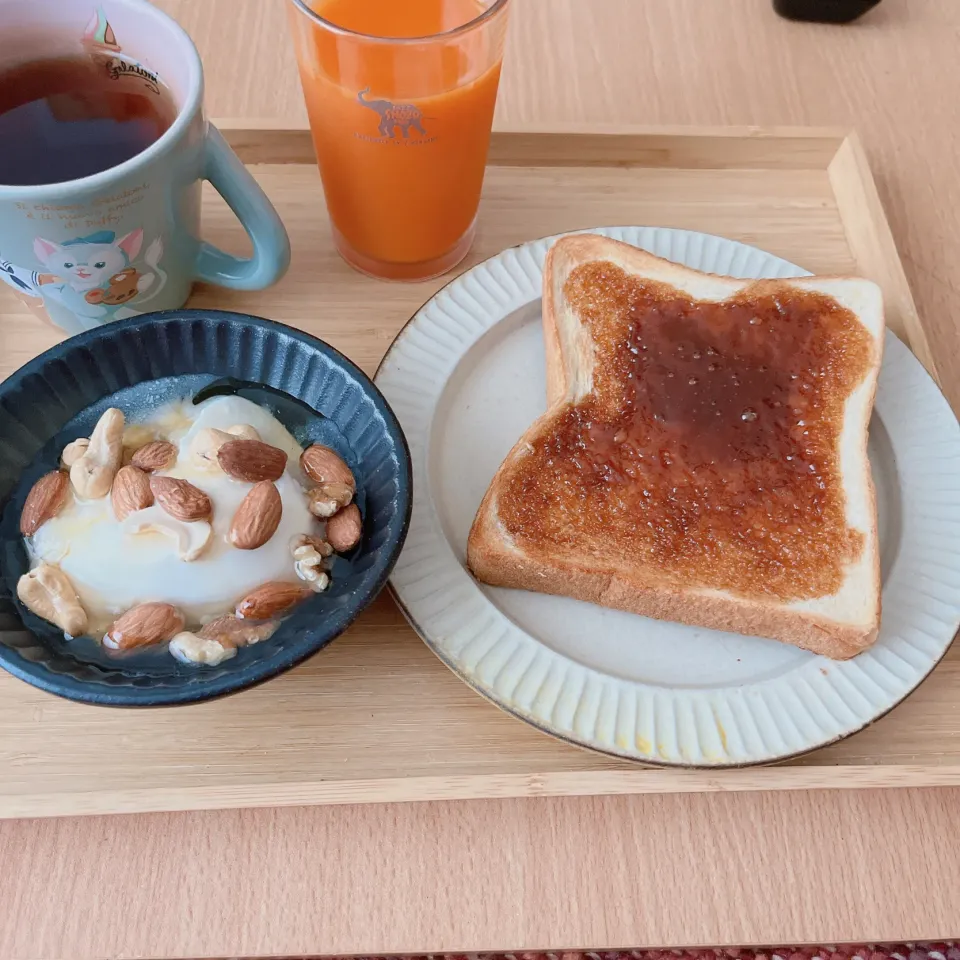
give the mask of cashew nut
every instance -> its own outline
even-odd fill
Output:
[[[37,615],[55,624],[71,637],[81,635],[87,630],[88,622],[87,615],[71,582],[59,567],[44,562],[20,578],[17,587],[17,595],[27,608]]]
[[[175,542],[178,555],[181,560],[189,562],[197,559],[207,547],[212,538],[212,528],[210,523],[200,520],[187,523],[170,515],[157,504],[127,515],[122,525],[123,531],[130,534],[159,533],[172,538]]]
[[[89,446],[90,441],[86,438],[78,438],[67,445],[64,449],[61,456],[61,461],[64,467],[68,469],[76,462],[84,456]]]
[[[235,656],[237,651],[235,646],[223,643],[214,639],[204,639],[189,631],[179,633],[170,641],[169,648],[170,653],[181,662],[197,664],[216,665]]]
[[[199,469],[211,472],[220,472],[221,468],[217,458],[217,452],[223,444],[235,438],[230,433],[214,428],[202,428],[195,434],[190,443],[189,454],[191,460]]]
[[[226,432],[234,437],[245,439],[261,440],[261,437],[257,430],[250,424],[237,424],[228,428]]]
[[[70,466],[70,476],[74,489],[79,496],[89,499],[97,499],[109,493],[115,475],[121,464],[123,452],[122,441],[124,426],[124,414],[119,409],[109,408],[101,417],[91,435],[86,452]]]

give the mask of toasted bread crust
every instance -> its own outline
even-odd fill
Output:
[[[860,626],[840,624],[783,606],[767,605],[720,596],[704,596],[691,591],[672,592],[661,587],[650,587],[627,577],[593,573],[575,564],[562,570],[502,549],[502,541],[472,533],[469,566],[474,575],[483,583],[569,597],[653,618],[783,641],[836,660],[849,659],[870,646],[876,640],[877,628],[865,631]]]
[[[555,275],[555,262],[558,256],[563,256],[563,250],[558,254],[555,243],[548,252],[544,263],[544,285],[542,315],[542,325],[544,341],[547,402],[548,410],[564,399],[568,386],[568,380],[558,328],[555,321],[557,292],[549,279]]]
[[[627,265],[634,273],[681,286],[692,278],[705,278],[704,274],[664,260],[630,246],[594,235],[576,235],[559,240],[549,253],[545,264],[543,314],[547,377],[548,409],[517,443],[496,474],[480,506],[468,539],[468,565],[477,578],[489,584],[561,595],[656,618],[780,640],[835,659],[850,658],[875,642],[879,625],[880,574],[877,541],[875,493],[866,457],[867,432],[862,432],[863,485],[872,523],[867,535],[872,547],[872,570],[868,587],[875,599],[874,614],[861,623],[844,622],[787,604],[744,599],[715,591],[670,588],[654,583],[642,570],[622,569],[599,571],[581,556],[554,556],[544,551],[534,555],[520,551],[498,519],[497,500],[501,477],[529,450],[530,440],[551,427],[554,411],[584,387],[571,379],[572,358],[563,351],[573,349],[558,327],[559,302],[568,272],[580,263],[608,259]],[[763,282],[765,288],[784,292],[830,281],[825,278],[806,278]],[[882,342],[882,328],[877,345],[868,409],[872,408]],[[731,294],[742,288],[746,282],[729,278],[713,278]]]

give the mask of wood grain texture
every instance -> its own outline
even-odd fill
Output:
[[[960,333],[953,319],[953,304],[960,290],[960,236],[954,211],[960,206],[960,126],[955,95],[958,79],[956,50],[960,37],[960,6],[953,0],[887,0],[857,23],[844,27],[788,22],[777,17],[766,0],[514,0],[496,120],[498,126],[548,126],[558,124],[801,125],[859,130],[921,314],[943,357],[945,389],[955,406],[960,402]],[[293,52],[286,36],[286,0],[159,0],[158,5],[180,20],[197,41],[207,72],[210,116],[305,120]]]
[[[0,924],[0,955],[26,960],[53,956],[192,957],[458,951],[513,948],[741,944],[772,936],[776,942],[832,942],[865,935],[876,941],[955,935],[960,908],[960,860],[944,847],[960,813],[955,791],[902,791],[567,799],[247,811],[15,822],[4,824],[0,903],[17,922]]]
[[[960,790],[924,790],[516,800],[260,810],[0,823],[0,955],[5,957],[106,956],[194,957],[411,950],[921,939],[957,935]],[[778,21],[766,0],[515,0],[497,122],[514,126],[584,123],[821,125],[859,129],[952,401],[960,399],[960,353],[953,304],[960,287],[960,238],[955,215],[960,197],[960,128],[957,119],[959,5],[953,0],[887,0],[859,24],[843,29]],[[281,0],[161,0],[196,38],[207,67],[209,112],[217,116],[304,119]],[[3,326],[1,351],[12,366],[29,358],[18,345],[25,322]],[[933,731],[957,710],[956,680],[938,690],[940,712],[927,719]],[[349,336],[334,304],[323,314],[335,337]],[[33,335],[30,354],[58,339],[51,331]],[[0,777],[35,758],[25,752],[0,768]],[[311,261],[318,270],[336,261]]]
[[[885,213],[858,134],[854,131],[846,139],[829,165],[828,172],[844,227],[848,245],[861,273],[875,280],[883,291],[885,316],[896,318],[895,332],[910,343],[913,350],[936,381],[943,382],[931,345],[931,340],[923,326],[908,284]]]
[[[385,596],[331,649],[284,676],[240,696],[165,712],[161,737],[154,712],[99,710],[57,700],[0,674],[0,765],[10,769],[0,785],[0,816],[85,814],[289,804],[559,795],[960,784],[960,712],[949,705],[960,670],[959,647],[916,696],[868,731],[784,767],[723,773],[638,769],[554,741],[489,707],[434,659]],[[522,240],[597,223],[662,223],[744,239],[825,273],[862,273],[887,286],[890,326],[926,345],[885,222],[856,144],[839,135],[726,130],[720,137],[676,132],[623,135],[497,133],[480,211],[483,227],[469,262],[475,262]],[[390,341],[413,312],[446,278],[420,284],[382,285],[345,267],[332,248],[316,167],[292,161],[310,159],[309,138],[268,123],[256,137],[247,127],[222,129],[246,161],[272,159],[272,146],[285,162],[251,167],[288,226],[295,256],[289,275],[276,288],[251,295],[201,288],[190,302],[195,306],[235,307],[270,316],[324,337],[372,373]],[[13,298],[5,298],[0,344],[6,357],[30,352],[39,327]],[[236,249],[245,243],[241,227],[210,189],[206,192],[204,234],[223,248]],[[866,253],[862,261],[850,251],[851,235]],[[800,169],[789,166],[796,148]]]

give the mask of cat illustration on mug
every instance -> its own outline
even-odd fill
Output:
[[[143,244],[143,230],[138,228],[117,239],[114,231],[101,231],[82,237],[58,243],[39,237],[34,240],[34,252],[43,270],[25,270],[0,257],[0,277],[21,294],[42,301],[45,306],[55,303],[69,311],[90,327],[111,320],[142,313],[144,304],[158,294],[166,284],[167,276],[159,264],[163,253],[163,242],[158,238],[149,244],[143,256],[144,270],[134,265]],[[140,297],[149,290],[149,296]]]

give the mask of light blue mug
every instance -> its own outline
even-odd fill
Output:
[[[195,280],[243,290],[260,289],[275,283],[289,266],[290,244],[281,221],[266,195],[202,112],[203,70],[195,46],[180,26],[145,0],[0,0],[0,74],[30,61],[75,56],[93,56],[110,77],[136,82],[149,96],[165,87],[177,112],[167,131],[140,153],[114,167],[79,179],[45,185],[0,185],[0,278],[28,305],[70,334],[127,316],[184,305]],[[201,181],[208,180],[225,199],[250,237],[254,253],[248,260],[235,257],[199,240]],[[16,144],[3,144],[0,149],[16,149]]]

